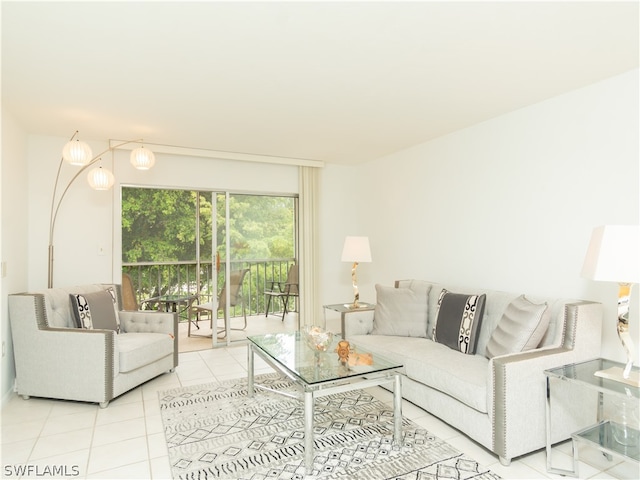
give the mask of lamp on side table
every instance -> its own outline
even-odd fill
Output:
[[[357,267],[359,262],[372,262],[369,240],[369,237],[355,236],[346,236],[341,259],[344,262],[353,262],[352,271],[352,282],[354,293],[354,301],[349,308],[358,309],[359,293],[357,283]]]
[[[595,228],[586,254],[581,276],[597,281],[617,282],[619,285],[617,333],[627,354],[627,362],[624,369],[616,367],[596,372],[596,375],[635,386],[640,386],[639,373],[631,371],[635,356],[635,350],[629,329],[629,307],[631,288],[634,283],[640,283],[640,225],[610,225]]]

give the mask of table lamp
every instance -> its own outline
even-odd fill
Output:
[[[589,246],[586,254],[581,276],[597,281],[617,282],[619,284],[617,332],[627,356],[627,362],[624,368],[615,367],[597,372],[596,375],[635,386],[640,386],[638,372],[632,372],[635,350],[629,329],[629,306],[632,283],[640,283],[640,225],[610,225],[597,227],[593,231]]]
[[[354,293],[354,302],[348,306],[354,309],[359,308],[359,295],[357,283],[357,267],[359,262],[372,262],[369,241],[368,237],[356,236],[347,236],[344,244],[341,261],[346,262],[353,262],[352,271],[352,282]]]

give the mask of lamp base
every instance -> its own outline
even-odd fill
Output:
[[[351,303],[346,303],[342,305],[346,308],[353,309],[359,309],[364,308],[369,309],[373,306],[372,305],[368,303],[362,303],[358,302],[357,304]]]
[[[623,373],[624,368],[620,367],[612,367],[607,369],[595,372],[595,376],[627,384],[628,385],[636,387],[640,387],[640,372],[636,371],[631,371],[628,378],[624,378]]]

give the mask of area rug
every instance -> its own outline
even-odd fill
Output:
[[[312,474],[306,474],[304,466],[304,407],[300,400],[258,390],[253,398],[247,397],[247,380],[243,379],[174,389],[159,393],[160,405],[172,471],[173,479],[237,479],[242,480],[323,478],[328,479],[429,479],[491,480],[500,478],[470,458],[408,419],[403,419],[403,440],[400,445],[393,444],[393,410],[363,389],[317,398],[314,413],[314,461]],[[274,374],[256,376],[256,382],[278,391],[296,392],[290,381]]]

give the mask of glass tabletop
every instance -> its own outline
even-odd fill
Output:
[[[311,384],[326,382],[394,370],[401,368],[403,365],[392,361],[371,352],[357,348],[357,354],[364,358],[371,354],[371,365],[343,365],[339,360],[336,351],[337,344],[341,339],[339,335],[334,336],[332,343],[326,352],[318,352],[311,349],[304,340],[304,333],[298,332],[290,332],[252,336],[247,339],[275,361],[306,383]]]
[[[632,396],[640,399],[640,388],[629,385],[618,381],[597,376],[596,372],[609,369],[613,367],[624,367],[624,364],[605,359],[597,359],[579,363],[566,365],[551,369],[545,370],[545,375],[556,378],[582,384],[583,385],[600,391],[627,397]],[[633,371],[638,371],[638,367],[634,367]]]
[[[186,302],[197,299],[197,295],[192,294],[188,295],[173,294],[163,295],[150,298],[145,301],[151,302],[153,301],[169,303]]]
[[[354,312],[372,310],[375,308],[375,304],[372,304],[363,302],[359,302],[358,308],[353,308],[351,303],[335,304],[324,305],[323,308],[333,310],[341,313],[348,312]]]

